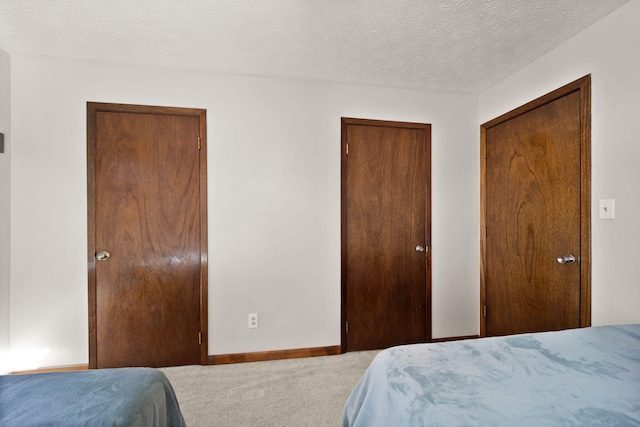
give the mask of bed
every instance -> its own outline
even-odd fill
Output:
[[[149,368],[123,368],[80,371],[0,376],[0,425],[9,427],[46,426],[146,426],[185,426],[173,388],[164,374],[160,370]]]
[[[562,331],[517,335],[452,342],[401,346],[384,350],[376,356],[346,402],[343,412],[342,427],[414,426],[640,426],[640,324],[596,327]]]

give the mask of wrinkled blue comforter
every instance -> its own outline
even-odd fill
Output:
[[[382,352],[374,359],[347,401],[343,413],[343,427],[408,426],[640,426],[640,325],[599,327],[432,344],[421,344],[395,347]]]
[[[157,369],[145,368],[122,368],[67,372],[0,376],[0,426],[14,427],[43,426],[170,426],[183,427],[184,421],[173,388],[164,374]]]

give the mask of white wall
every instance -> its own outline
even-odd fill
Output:
[[[636,127],[640,116],[640,56],[637,51],[640,40],[640,0],[633,0],[627,4],[522,70],[480,95],[480,124],[587,74],[592,73],[592,321],[594,325],[640,322],[640,264],[637,259],[638,252],[637,243],[640,239],[640,200],[638,189],[640,182],[640,138]],[[598,220],[598,199],[616,199],[616,220]]]
[[[228,75],[83,62],[0,55],[0,127],[11,125],[11,154],[0,155],[1,185],[6,185],[10,159],[10,191],[0,185],[1,209],[11,208],[11,216],[0,212],[1,242],[6,242],[10,218],[10,328],[12,352],[38,350],[40,367],[87,363],[86,184],[86,101],[206,108],[208,116],[209,162],[210,354],[220,354],[337,345],[340,341],[340,116],[432,123],[433,129],[433,249],[433,334],[435,338],[479,333],[479,138],[478,125],[591,72],[593,91],[592,181],[593,217],[593,324],[640,322],[640,266],[635,259],[635,242],[640,241],[640,199],[635,188],[640,182],[640,149],[633,124],[640,112],[639,58],[637,51],[640,34],[635,25],[640,17],[640,0],[634,0],[534,63],[480,95],[401,90]],[[597,199],[616,198],[616,220],[597,220]],[[0,243],[0,295],[7,296],[7,243]],[[260,313],[260,329],[247,330],[247,313]],[[0,331],[6,335],[6,304],[3,300]],[[12,121],[8,123],[7,100],[10,92]],[[6,89],[11,65],[11,90]]]
[[[0,49],[0,133],[4,134],[5,153],[0,153],[0,362],[3,358],[3,354],[8,350],[10,341],[9,336],[10,328],[9,324],[10,274],[10,170],[11,108],[11,89],[10,58],[9,54]],[[1,362],[0,365],[0,374],[7,372]]]
[[[51,366],[87,363],[86,182],[86,101],[206,108],[208,127],[210,297],[209,354],[220,354],[340,345],[340,116],[432,123],[433,200],[433,337],[477,334],[479,330],[479,144],[477,95],[428,92],[226,75],[14,56],[12,62],[13,157],[12,168],[11,346],[14,351],[49,349],[40,366]],[[247,313],[260,313],[260,328],[247,330]]]

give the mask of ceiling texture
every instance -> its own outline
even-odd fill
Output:
[[[0,0],[0,48],[14,55],[42,56],[148,66],[177,68],[237,74],[405,88],[463,92],[480,92],[499,82],[629,1],[625,0],[103,0]]]

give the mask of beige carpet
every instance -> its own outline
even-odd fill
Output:
[[[174,387],[188,427],[223,427],[240,426],[255,427],[286,426],[333,427],[340,426],[343,406],[351,391],[378,351],[364,351],[332,356],[226,365],[162,368]]]

